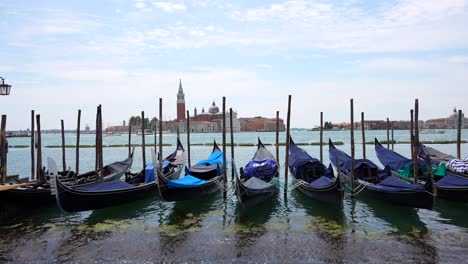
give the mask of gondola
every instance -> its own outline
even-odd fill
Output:
[[[437,197],[444,199],[455,201],[468,202],[468,178],[457,175],[449,171],[442,171],[446,174],[440,174],[435,179],[435,186],[437,189]],[[413,165],[413,160],[405,157],[393,151],[382,146],[379,141],[375,138],[375,149],[378,159],[385,166],[389,166],[394,176],[400,176],[397,172],[399,170],[411,169]],[[423,173],[423,170],[427,170],[428,166],[423,163],[421,159],[418,159],[418,164],[419,168],[418,173],[419,178],[427,181],[427,173]],[[430,159],[430,155],[426,155],[423,153],[419,154]],[[410,182],[411,179],[404,177],[399,177]],[[432,164],[429,164],[430,169],[432,170]]]
[[[145,198],[157,192],[156,180],[148,181],[147,177],[136,177],[130,178],[125,181],[117,180],[105,182],[100,181],[91,183],[68,186],[56,176],[57,171],[55,161],[49,158],[48,163],[50,176],[55,178],[55,184],[53,184],[51,190],[55,195],[58,207],[67,212],[76,212],[85,211],[103,208],[117,205]]]
[[[161,173],[164,178],[173,180],[178,179],[183,168],[185,164],[186,160],[185,150],[179,138],[177,138],[177,144],[176,148],[173,153],[172,153],[162,160],[162,172],[160,171],[157,173]],[[145,169],[137,173],[133,173],[129,172],[126,173],[126,181],[131,181],[131,178],[137,178],[139,177],[146,178],[146,181],[154,181],[155,179],[155,164],[158,164],[153,148],[151,152],[153,162],[147,164]],[[160,166],[156,166],[158,168]]]
[[[46,171],[43,171],[43,180],[31,185],[8,190],[4,191],[0,191],[0,199],[1,203],[10,203],[32,207],[46,205],[55,203],[55,195],[51,195],[51,183]],[[103,178],[102,180],[106,182],[120,179],[131,166],[133,162],[133,151],[130,156],[124,160],[105,165],[102,170]],[[60,180],[66,185],[80,185],[95,181],[97,172],[92,171],[77,175],[74,172],[64,175],[64,173],[57,173]]]
[[[256,204],[274,196],[278,191],[279,164],[272,154],[263,144],[259,137],[257,149],[252,159],[245,166],[240,168],[240,176],[239,178],[236,172],[236,192],[239,202],[246,204]]]
[[[368,159],[359,159],[355,160],[354,174],[355,178],[353,183],[351,183],[351,157],[334,146],[331,140],[329,140],[329,156],[332,163],[337,169],[342,182],[346,189],[350,190],[355,195],[362,194],[373,199],[380,199],[395,204],[419,208],[432,209],[434,205],[434,198],[436,190],[433,185],[432,177],[424,185],[420,184],[411,184],[397,177],[391,175],[389,168],[383,170],[379,170],[378,166]],[[355,187],[351,188],[351,184]]]
[[[342,203],[344,189],[343,189],[340,182],[340,178],[334,176],[333,170],[330,163],[328,168],[322,163],[319,160],[312,157],[304,150],[296,145],[291,137],[290,141],[289,156],[289,168],[293,177],[295,187],[301,192],[311,198],[324,202],[336,204]]]
[[[457,158],[451,155],[442,152],[431,147],[425,146],[427,145],[420,144],[418,147],[418,152],[419,156],[423,155],[424,156],[429,155],[430,159],[431,158],[432,162],[438,165],[443,162],[447,164],[452,160],[456,160]],[[450,172],[452,174],[463,177],[468,178],[468,171],[463,172],[459,172],[452,170],[448,165],[447,168]],[[464,162],[468,162],[466,158]]]
[[[162,198],[167,201],[171,201],[192,200],[218,191],[223,188],[223,154],[216,143],[214,142],[213,150],[207,160],[202,160],[195,165],[189,168],[185,167],[185,176],[176,180],[171,180],[164,177],[161,173],[157,173],[157,178],[159,191]]]

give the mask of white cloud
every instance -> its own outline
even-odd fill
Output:
[[[424,50],[455,48],[464,48],[468,40],[468,31],[464,30],[468,22],[467,1],[463,0],[446,1],[432,0],[418,0],[398,1],[393,5],[380,4],[377,8],[371,10],[355,5],[342,5],[335,3],[320,1],[291,0],[258,8],[254,8],[233,12],[232,17],[236,20],[249,24],[249,34],[254,35],[257,31],[263,32],[274,27],[269,38],[285,41],[285,47],[330,49],[346,52],[386,52]]]
[[[454,56],[447,58],[447,61],[451,63],[468,64],[468,56]]]
[[[152,2],[153,6],[162,10],[166,12],[182,11],[186,10],[186,6],[182,3],[161,2],[160,2]]]

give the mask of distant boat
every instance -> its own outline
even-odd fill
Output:
[[[145,130],[145,135],[154,135],[154,132],[151,130]],[[142,135],[142,130],[138,130],[136,134],[138,135]]]
[[[422,131],[421,129],[420,134],[444,134],[445,132],[445,130],[433,129],[425,129],[423,130]]]

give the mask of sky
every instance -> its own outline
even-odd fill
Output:
[[[12,87],[11,96],[0,96],[0,113],[8,115],[7,129],[27,129],[30,124],[30,109],[40,113],[43,128],[59,128],[61,119],[65,120],[65,129],[75,129],[78,108],[82,110],[82,123],[94,127],[96,106],[102,104],[104,126],[118,125],[132,115],[158,116],[158,99],[163,97],[163,116],[165,120],[176,118],[176,96],[180,78],[184,89],[187,109],[193,113],[194,107],[207,109],[213,101],[220,107],[224,95],[228,108],[232,107],[240,117],[262,116],[274,117],[279,110],[282,118],[286,117],[288,95],[292,95],[291,127],[314,127],[319,123],[320,111],[324,112],[324,120],[336,122],[349,121],[349,100],[354,97],[355,119],[359,119],[362,111],[371,120],[407,120],[415,98],[419,99],[421,120],[448,116],[454,108],[466,110],[468,105],[468,0],[407,0],[385,1],[364,0],[256,1],[189,0],[184,1],[134,0],[105,0],[47,1],[1,0],[0,5],[0,74]]]

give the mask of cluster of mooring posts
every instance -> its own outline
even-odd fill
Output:
[[[42,162],[42,151],[40,115],[31,110],[31,177],[22,180],[18,175],[7,175],[8,141],[5,134],[7,119],[7,115],[2,115],[1,119],[0,142],[0,181],[0,192],[15,190],[25,190],[32,186],[36,189],[47,189],[43,186],[47,181],[46,175],[51,168],[44,169]],[[225,199],[227,194],[228,186],[227,166],[228,162],[226,154],[227,149],[226,120],[230,119],[230,144],[231,182],[238,181],[234,153],[234,140],[232,116],[232,108],[229,108],[229,117],[227,117],[226,104],[226,97],[222,97],[222,171],[222,186],[217,186],[222,189]],[[354,100],[350,99],[350,162],[349,175],[343,170],[341,160],[332,160],[338,173],[337,178],[345,174],[350,177],[349,186],[351,196],[355,196],[363,190],[355,173],[355,140]],[[59,181],[76,181],[79,176],[81,110],[78,110],[75,152],[75,171],[71,173],[71,168],[67,169],[65,148],[66,146],[65,137],[64,120],[61,120],[61,135],[62,171],[56,175],[65,177]],[[97,184],[104,181],[103,146],[102,111],[102,107],[100,104],[97,108],[96,119],[95,154],[95,166],[93,182],[88,182],[84,185]],[[419,137],[419,102],[416,98],[414,106],[410,111],[411,129],[410,128],[411,150],[413,165],[413,175],[412,180],[416,185],[420,182],[418,178],[420,174],[418,166],[418,159],[420,142]],[[290,128],[292,95],[288,95],[287,107],[284,171],[284,193],[302,185],[295,184],[288,188],[291,139]],[[154,132],[154,151],[157,156],[157,164],[153,164],[154,168],[154,174],[164,174],[164,161],[171,161],[163,156],[162,117],[163,105],[163,99],[159,98],[159,140]],[[187,111],[186,127],[187,139],[186,151],[188,168],[192,168],[190,136],[191,131],[190,122],[190,112]],[[386,146],[388,150],[394,150],[394,125],[387,117],[387,137]],[[279,165],[279,111],[276,112],[275,155],[271,154]],[[362,157],[366,160],[365,113],[361,112]],[[145,122],[142,122],[141,129],[142,145],[142,157],[143,173],[147,167],[145,145]],[[323,164],[323,135],[324,131],[323,112],[320,112],[320,136],[319,161]],[[461,153],[461,119],[462,113],[460,109],[458,115],[457,138],[457,152],[456,156],[459,160]],[[132,128],[129,124],[128,149],[128,156],[133,159],[133,152],[131,138]],[[59,197],[55,190],[57,183],[52,180],[51,192]],[[157,181],[160,189],[163,183],[158,176]],[[141,110],[141,119],[145,121],[145,112]],[[179,130],[177,131],[177,140],[180,136]],[[170,185],[172,179],[162,179],[168,181]],[[74,175],[72,180],[67,176]],[[193,189],[194,194],[199,189]],[[203,181],[209,182],[211,178]],[[293,175],[294,181],[297,175]],[[259,148],[261,144],[259,140]]]

